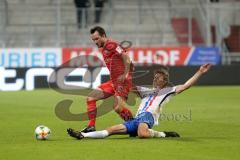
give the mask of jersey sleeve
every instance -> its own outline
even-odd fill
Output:
[[[159,91],[163,94],[168,95],[168,94],[175,95],[176,93],[176,87],[178,86],[174,86],[172,87],[168,87],[161,90]]]
[[[113,52],[117,54],[121,54],[125,53],[125,51],[118,43],[114,42],[108,42],[105,47],[106,50]]]
[[[175,95],[176,95],[176,86],[172,87],[168,87],[161,90],[160,89],[160,93],[159,93],[162,97],[163,95],[163,97],[159,105],[160,106],[164,105],[169,102],[170,98]]]
[[[171,92],[175,92],[173,94],[175,95],[176,94],[176,90],[177,86],[173,86],[172,88],[171,86]]]
[[[149,88],[140,86],[136,86],[136,88],[141,97],[142,98],[143,98],[149,95],[153,90]]]

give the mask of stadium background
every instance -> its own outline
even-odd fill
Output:
[[[32,123],[27,130],[26,135],[32,134],[31,132],[38,123],[44,123],[61,135],[55,139],[62,141],[69,146],[72,142],[66,142],[66,136],[59,131],[67,128],[69,124],[79,128],[80,123],[72,122],[53,121],[47,116],[55,116],[53,109],[56,103],[70,95],[58,95],[48,88],[49,77],[54,70],[72,58],[79,56],[92,55],[99,56],[97,48],[91,41],[89,34],[89,30],[92,26],[99,25],[105,28],[108,36],[119,41],[130,41],[132,45],[128,52],[136,67],[140,72],[149,71],[140,79],[136,79],[135,84],[150,85],[152,81],[152,72],[160,65],[169,65],[171,81],[175,84],[182,83],[195,72],[199,65],[205,63],[214,63],[213,69],[196,84],[206,86],[194,88],[191,94],[195,94],[207,101],[214,101],[208,105],[213,106],[215,101],[218,105],[215,109],[221,109],[229,106],[229,110],[222,111],[221,115],[227,114],[229,118],[229,124],[234,133],[239,125],[237,120],[239,92],[240,74],[239,66],[240,62],[240,2],[236,0],[219,0],[219,2],[212,2],[208,0],[106,0],[102,10],[101,21],[97,25],[94,21],[95,11],[101,8],[94,8],[94,1],[90,0],[92,6],[82,10],[82,25],[87,27],[78,28],[76,10],[72,0],[0,0],[0,92],[2,99],[0,103],[2,120],[1,125],[7,130],[10,117],[15,116],[15,124],[8,128],[21,137],[24,137],[25,131],[19,130],[21,119],[25,113],[29,116],[33,116],[32,121],[24,120],[22,122]],[[78,70],[71,76],[78,78],[66,79],[66,83],[90,88],[94,88],[100,83],[105,81],[108,74],[107,70],[103,68],[95,82],[84,82],[83,77],[87,70],[85,66]],[[8,154],[7,149],[15,151],[13,146],[15,140],[19,147],[31,138],[6,138],[12,132],[8,130],[3,136],[1,145],[12,144],[6,147],[6,151],[2,150],[3,159],[16,159],[17,157]],[[201,153],[209,154],[210,159],[232,157],[233,159],[240,156],[231,147],[233,155],[228,155],[224,147],[219,150],[224,154],[223,156],[215,150],[210,149],[211,153],[200,149]],[[115,114],[111,113],[100,120],[99,128],[107,127],[113,122],[120,123]],[[199,111],[206,114],[204,116],[207,120],[210,116],[218,122],[222,118],[213,116],[215,112],[206,115],[207,109]],[[238,147],[239,138],[234,137],[226,145]],[[95,157],[83,149],[89,157],[81,155],[83,159],[103,158],[100,153]],[[30,155],[31,147],[40,144],[35,142],[24,149],[30,152],[23,151]],[[78,61],[67,67],[76,67],[81,66],[83,62]],[[201,101],[193,98],[190,103],[198,102],[201,107],[206,105]],[[82,142],[88,146],[98,146],[97,142]],[[178,155],[169,155],[162,153],[165,158],[175,159]],[[177,141],[173,142],[163,141],[164,145],[176,145]],[[181,130],[171,123],[167,123],[167,129],[172,127]],[[169,112],[174,112],[174,103],[171,103]],[[213,142],[209,139],[210,146],[217,146],[217,142]],[[26,159],[38,158],[38,153],[34,156],[27,156]],[[180,97],[180,106],[187,99]],[[197,120],[201,119],[199,113],[194,112]],[[115,144],[115,140],[101,143]],[[75,111],[79,113],[78,104],[75,104]],[[120,145],[127,143],[126,139],[122,142],[116,142]],[[145,141],[150,147],[154,141]],[[20,154],[23,159],[22,149],[15,152]],[[179,157],[195,157],[187,154]],[[84,97],[81,97],[80,103],[84,104]],[[48,147],[50,153],[54,158],[53,151]],[[46,118],[40,118],[36,111]],[[214,128],[214,124],[209,123],[210,128]],[[24,108],[22,112],[18,110],[18,107]],[[225,127],[216,125],[216,131],[221,127]],[[53,148],[55,144],[46,144]],[[43,101],[44,105],[40,104],[39,99]],[[19,113],[11,113],[12,109]],[[208,123],[199,125],[204,127]],[[224,133],[226,137],[231,133]],[[134,156],[128,153],[133,160]],[[60,128],[61,123],[65,128]],[[182,153],[180,148],[177,153]],[[193,135],[198,132],[192,131]],[[40,147],[46,145],[41,143]],[[190,139],[183,139],[190,142]],[[118,158],[127,159],[121,156]],[[205,94],[205,90],[210,94]],[[188,144],[183,144],[187,148]],[[104,147],[102,152],[106,152]],[[193,148],[193,153],[197,154]],[[93,76],[93,70],[90,75]],[[40,151],[44,150],[38,147]],[[76,155],[78,153],[70,152]],[[220,101],[217,96],[221,97]],[[177,112],[182,110],[176,109]],[[228,85],[223,87],[220,85]],[[108,121],[103,119],[113,120]]]

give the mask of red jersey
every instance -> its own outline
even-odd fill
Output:
[[[126,54],[126,51],[117,43],[113,41],[108,40],[103,48],[102,53],[105,63],[110,72],[110,77],[113,82],[115,82],[119,76],[123,74],[125,69],[124,62],[122,58],[122,54]],[[132,70],[132,67],[130,66],[129,72],[133,71]],[[129,75],[130,77],[130,72]]]

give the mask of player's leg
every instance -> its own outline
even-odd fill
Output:
[[[88,127],[95,126],[96,116],[97,112],[96,103],[98,100],[104,99],[104,94],[102,90],[100,89],[95,89],[97,90],[93,90],[92,93],[91,91],[86,100],[87,106],[88,117],[89,119]]]
[[[139,123],[138,127],[138,131],[137,131],[139,139],[140,138],[150,138],[151,136],[148,125],[145,123]]]
[[[119,125],[115,125],[106,129],[107,130],[98,131],[86,133],[82,133],[82,135],[86,138],[103,138],[107,137],[111,135],[122,134],[126,134],[126,130],[127,131],[125,126],[122,124],[117,124]]]
[[[159,138],[170,137],[179,137],[179,135],[175,132],[161,132],[153,130],[148,127],[148,124],[144,123],[140,123],[138,127],[138,137],[141,138],[150,138],[155,137]]]
[[[89,122],[87,128],[85,129],[86,131],[88,127],[89,128],[93,128],[95,126],[96,120],[97,109],[96,106],[96,102],[99,100],[107,98],[113,95],[114,93],[114,92],[111,81],[108,81],[108,82],[101,84],[98,88],[98,89],[92,91],[88,96],[86,100],[87,100],[87,107]]]
[[[162,132],[157,131],[150,129],[153,127],[154,121],[152,114],[149,112],[145,112],[137,116],[136,118],[139,123],[138,126],[138,136],[139,138],[143,138],[160,137],[181,137],[175,132],[164,132],[166,131]]]
[[[167,137],[180,137],[180,136],[177,132],[171,131],[164,131],[160,132],[162,131],[158,131],[151,129],[149,129],[150,135],[152,137],[162,138]]]
[[[133,117],[132,113],[126,106],[126,99],[124,97],[118,96],[114,96],[114,109],[116,113],[118,113],[121,118],[125,121],[131,120]]]
[[[114,85],[115,97],[114,110],[119,114],[122,119],[126,121],[132,119],[133,117],[132,113],[131,112],[126,106],[126,101],[129,93],[132,86],[131,80],[125,80],[124,83],[120,83],[114,82],[113,87]]]
[[[127,129],[125,125],[121,124],[119,124],[114,126],[113,126],[106,129],[108,131],[109,135],[122,134],[126,134],[127,133]]]
[[[117,125],[110,127],[109,128],[105,130],[99,131],[90,132],[86,133],[75,131],[74,130],[69,128],[67,131],[70,136],[78,139],[87,138],[104,138],[114,134],[126,134],[127,132],[127,130],[125,126],[126,125],[120,124],[118,125]]]
[[[148,138],[152,137],[152,135],[149,129],[151,129],[153,127],[154,123],[154,119],[152,113],[148,112],[144,112],[140,114],[136,117],[136,119],[139,123],[138,124],[138,131],[137,129],[138,137],[141,138]]]

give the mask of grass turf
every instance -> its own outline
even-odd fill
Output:
[[[195,87],[175,97],[165,106],[164,111],[165,117],[161,118],[160,125],[154,128],[157,130],[174,130],[181,134],[181,138],[175,139],[171,138],[167,139],[146,139],[130,138],[126,135],[114,136],[99,140],[90,139],[86,139],[79,141],[67,136],[66,132],[66,128],[70,127],[79,129],[85,126],[87,122],[81,122],[63,121],[57,118],[54,111],[55,105],[61,100],[67,98],[74,101],[71,111],[77,113],[85,111],[85,98],[80,96],[64,95],[51,90],[38,90],[29,92],[25,91],[15,92],[0,92],[0,124],[1,128],[0,145],[0,159],[4,160],[13,159],[36,160],[41,159],[65,159],[93,160],[108,159],[129,159],[134,160],[145,159],[149,160],[154,159],[210,159],[208,160],[236,159],[240,159],[240,154],[239,150],[240,146],[240,120],[239,116],[240,110],[240,86],[235,86],[229,87],[226,86],[222,87]],[[97,130],[123,122],[114,111],[102,116],[97,119]],[[50,139],[46,141],[37,141],[34,137],[34,129],[38,124],[43,124],[47,126],[53,131]],[[131,107],[132,110],[136,111],[137,104]]]

